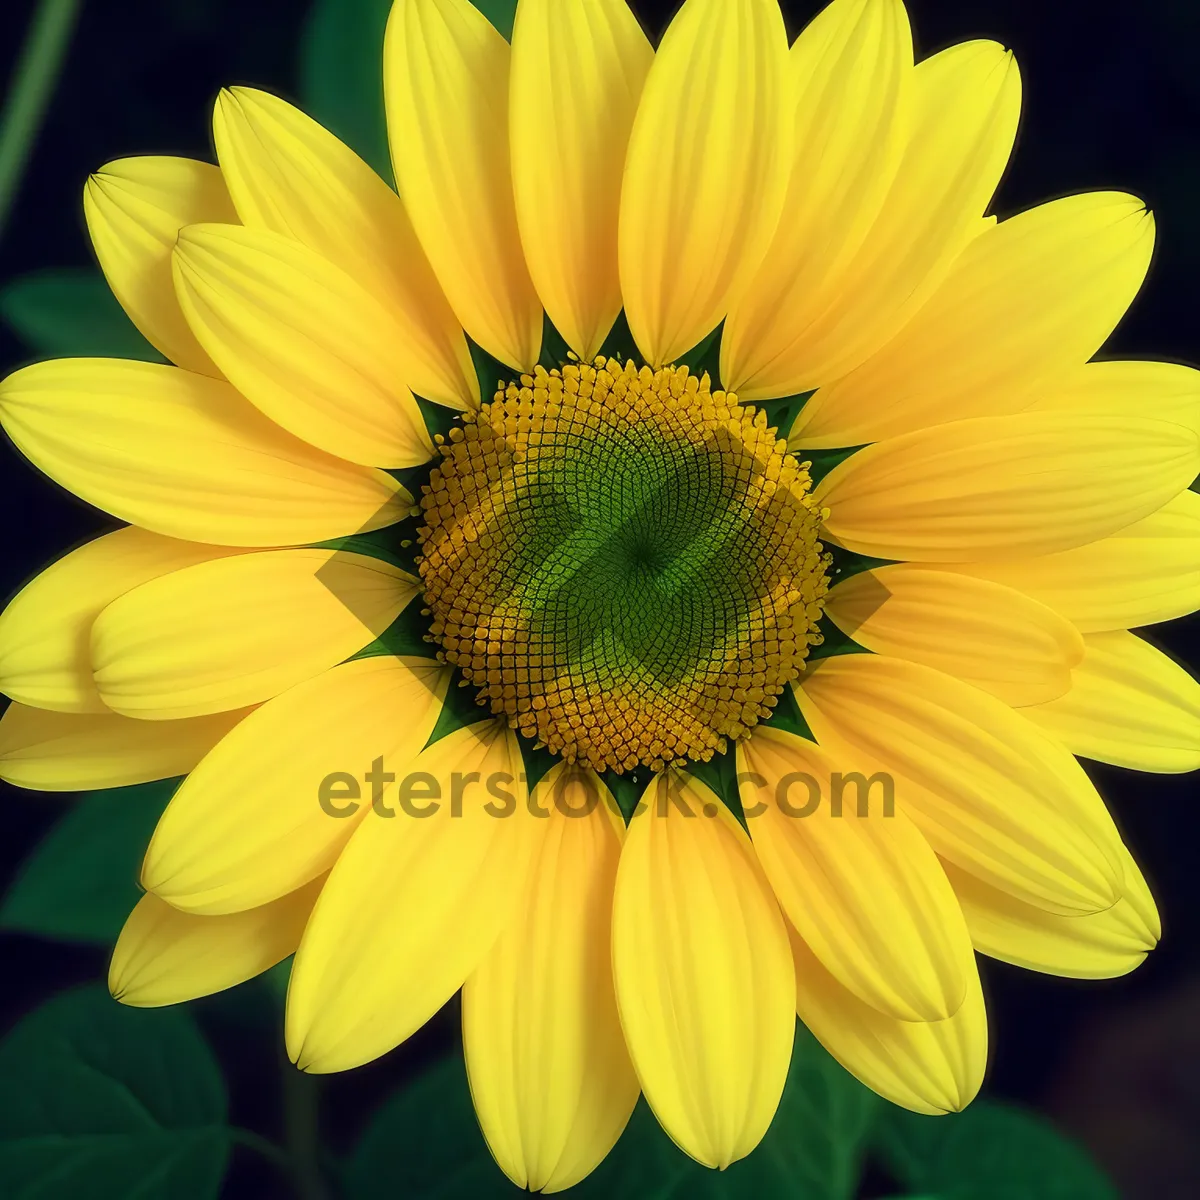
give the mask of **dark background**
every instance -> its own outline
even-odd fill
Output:
[[[1023,71],[1025,104],[1018,149],[993,210],[1003,217],[1053,196],[1093,188],[1122,188],[1143,197],[1158,217],[1158,249],[1148,283],[1105,353],[1196,363],[1200,222],[1200,0],[1147,0],[1135,5],[1066,0],[908,0],[921,56],[967,38],[987,35],[1015,49]],[[1200,879],[1194,846],[1196,785],[1191,777],[1151,777],[1088,764],[1153,887],[1164,915],[1165,942],[1137,972],[1124,980],[1090,983],[1053,979],[986,962],[994,1049],[987,1093],[1036,1105],[1085,1142],[1130,1196],[1165,1200],[1200,1195],[1200,962]],[[296,44],[306,5],[298,0],[86,0],[61,79],[0,246],[0,284],[31,269],[92,264],[79,198],[86,175],[108,159],[132,153],[174,153],[212,159],[208,120],[217,89],[229,83],[255,84],[294,99]],[[6,444],[0,444],[0,603],[49,561],[111,523],[39,476]],[[62,985],[103,976],[103,953],[0,933],[0,1030]],[[201,1013],[233,1073],[234,1119],[270,1134],[278,1121],[274,1059],[281,1036],[223,1020],[218,1006]],[[326,1110],[335,1144],[397,1079],[457,1035],[454,1014],[442,1014],[428,1031],[381,1062],[328,1082]],[[61,811],[61,800],[0,786],[0,891],[27,850]],[[6,80],[34,6],[30,0],[0,3],[0,79]],[[1194,617],[1154,631],[1151,639],[1182,661],[1200,662],[1200,620]],[[228,1193],[267,1196],[272,1177],[239,1154]],[[29,354],[8,332],[0,329],[0,376],[28,360]],[[634,5],[655,38],[675,5],[643,1]],[[818,6],[801,0],[784,3],[794,33]]]

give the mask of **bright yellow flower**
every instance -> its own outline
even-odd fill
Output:
[[[1012,148],[1021,96],[1014,58],[993,42],[967,42],[916,65],[901,0],[835,0],[789,48],[776,0],[687,0],[655,52],[622,0],[520,0],[511,47],[467,0],[395,0],[383,53],[397,195],[333,137],[284,101],[246,88],[222,93],[213,121],[219,167],[171,157],[114,161],[88,181],[84,207],[99,261],[127,313],[175,366],[103,360],[38,363],[0,384],[0,420],[17,447],[49,476],[130,526],[72,552],[28,586],[0,619],[0,776],[60,791],[186,775],[148,847],[141,900],[116,946],[111,986],[130,1005],[168,1004],[238,983],[296,950],[286,1011],[289,1052],[304,1070],[335,1071],[371,1060],[410,1036],[459,989],[474,1104],[495,1159],[517,1184],[557,1191],[585,1177],[617,1139],[641,1090],[669,1135],[698,1161],[721,1167],[751,1152],[776,1112],[798,1015],[848,1069],[891,1101],[925,1113],[960,1109],[980,1087],[987,1031],[973,950],[1053,974],[1103,978],[1133,969],[1158,939],[1156,907],[1076,753],[1154,772],[1200,766],[1200,686],[1129,630],[1200,609],[1200,374],[1168,363],[1091,362],[1144,280],[1154,226],[1140,201],[1115,192],[1068,196],[998,223],[984,215]],[[835,776],[858,771],[895,791],[834,810]],[[453,676],[497,716],[464,722]]]

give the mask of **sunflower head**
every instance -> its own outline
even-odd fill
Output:
[[[778,694],[796,676],[816,633],[830,560],[817,539],[820,519],[806,467],[791,456],[766,418],[682,367],[656,370],[602,358],[523,376],[451,431],[423,494],[420,571],[441,655],[461,670],[495,712],[552,751],[601,771],[711,757],[771,712]]]

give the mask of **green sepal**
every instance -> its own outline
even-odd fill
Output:
[[[601,778],[612,795],[626,823],[631,821],[648,783],[646,776],[650,773],[645,770],[624,773],[608,770],[602,774]]]
[[[517,0],[471,0],[474,6],[487,17],[491,23],[506,40],[511,41],[517,5]]]
[[[422,594],[418,593],[405,607],[393,623],[380,636],[354,655],[349,661],[381,656],[411,657],[434,659],[439,651],[429,633],[431,623],[430,618],[424,614]]]
[[[707,761],[695,761],[684,764],[684,769],[710,788],[720,799],[744,828],[748,829],[741,801],[737,778],[736,751],[732,744],[725,752],[716,754]]]
[[[519,379],[520,372],[496,359],[468,336],[467,343],[479,384],[482,404],[492,403],[499,388]]]
[[[459,670],[455,670],[435,726],[426,743],[427,748],[456,730],[488,720],[493,715],[487,706],[476,701],[477,689],[468,684]]]
[[[821,450],[802,449],[793,452],[798,460],[809,463],[809,473],[814,486],[818,483],[834,469],[864,447],[864,446],[841,447]]]
[[[862,572],[893,564],[897,560],[891,560],[869,556],[845,549],[827,542],[822,542],[824,549],[830,553],[833,561],[829,573],[829,584],[831,588],[838,583]]]
[[[569,361],[571,353],[570,347],[562,335],[553,324],[548,315],[544,315],[542,340],[539,364],[548,371],[558,368]]]
[[[622,364],[631,359],[640,366],[642,362],[624,310],[622,309],[605,339],[599,353],[607,359],[611,358]]]
[[[808,661],[813,662],[845,654],[861,654],[872,653],[869,649],[861,645],[835,625],[827,614],[823,614],[817,626],[818,632],[824,637],[822,642],[809,648]]]
[[[794,685],[788,684],[778,697],[771,716],[761,723],[764,727],[778,729],[791,733],[815,743],[816,739],[801,712],[794,694]]]
[[[701,376],[707,372],[710,378],[710,386],[713,391],[721,389],[720,374],[720,348],[724,325],[723,321],[691,349],[677,359],[678,364],[687,365],[691,374]]]
[[[769,424],[775,428],[778,437],[785,439],[789,436],[797,418],[807,402],[815,393],[815,389],[790,396],[758,401],[747,402],[752,406],[760,409],[766,413]],[[804,458],[805,453],[798,453],[797,457]]]
[[[459,410],[433,402],[414,394],[415,400],[427,429],[432,437],[447,438],[453,428],[461,423],[462,414]],[[410,468],[400,474],[415,477],[419,473],[423,473],[426,479],[433,465],[432,461],[414,468]],[[415,491],[409,486],[409,491],[419,499],[419,490]],[[408,486],[406,478],[401,477],[401,482]]]

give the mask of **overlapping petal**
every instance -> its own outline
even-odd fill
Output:
[[[392,158],[399,190],[420,243],[461,325],[474,340],[501,362],[529,371],[539,358],[544,315],[522,254],[513,194],[508,122],[510,46],[470,0],[395,0],[389,17],[384,47],[384,84]]]
[[[1185,489],[1150,515],[1102,539],[1058,553],[1014,560],[953,564],[948,568],[1009,585],[1056,609],[1084,633],[1139,627],[1170,620],[1200,609],[1200,493]]]
[[[537,785],[533,799],[548,825],[535,853],[527,890],[509,924],[463,987],[463,1036],[472,1096],[483,1131],[500,1166],[517,1186],[552,1193],[568,1188],[588,1174],[612,1148],[632,1112],[639,1090],[621,1029],[613,986],[610,948],[612,897],[625,826],[613,799],[598,777],[560,763]]]
[[[1083,640],[1073,625],[1049,607],[1007,586],[922,564],[895,564],[852,575],[829,590],[825,612],[838,628],[868,650],[930,666],[973,684],[1015,706],[1039,704],[1063,695],[1071,687],[1071,670],[1083,659]]]
[[[83,206],[93,246],[111,289],[138,328],[154,346],[180,367],[218,377],[219,371],[194,336],[176,303],[171,268],[171,253],[180,228],[198,222],[234,222],[238,219],[220,169],[210,164],[179,157],[149,156],[111,161],[90,177],[84,189]]]
[[[621,196],[618,246],[621,289],[630,329],[647,362],[654,368],[680,357],[714,330],[761,263],[779,222],[791,166],[789,133],[794,109],[794,87],[787,74],[787,36],[776,0],[686,0],[666,31],[649,72],[630,137]]]
[[[0,718],[0,778],[17,786],[44,791],[77,791],[118,787],[186,775],[247,714],[244,709],[171,722],[148,722],[111,713],[76,713],[58,712],[12,703]]]
[[[795,446],[857,445],[964,418],[1019,412],[1039,388],[1082,366],[1107,339],[1135,296],[1148,270],[1154,239],[1154,222],[1140,200],[1120,193],[1092,193],[1055,200],[986,229],[967,246],[935,293],[895,337],[850,374],[822,388],[803,410],[790,437]]]
[[[0,691],[19,702],[34,707],[72,713],[109,713],[96,688],[92,670],[90,643],[92,625],[100,612],[119,596],[148,581],[179,569],[240,552],[233,549],[176,540],[130,526],[87,543],[52,564],[17,594],[0,617]]]
[[[907,145],[883,205],[854,257],[833,276],[818,305],[801,302],[803,317],[786,321],[788,345],[773,357],[753,329],[745,334],[744,366],[738,367],[731,352],[723,360],[722,379],[747,399],[794,394],[827,384],[854,369],[900,330],[939,285],[962,250],[979,233],[979,219],[991,197],[1010,154],[1017,127],[1021,96],[1020,76],[1013,56],[994,42],[974,41],[954,46],[920,63],[911,74]],[[732,314],[727,331],[736,323]]]
[[[860,1081],[890,1101],[905,1108],[930,1115],[961,1111],[976,1095],[982,1083],[987,1061],[987,1022],[979,976],[972,963],[964,1001],[954,1016],[938,1021],[904,1021],[877,1011],[838,983],[796,933],[790,932],[795,965],[798,1015],[834,1058]]]
[[[199,564],[147,582],[113,601],[93,623],[91,638],[93,672],[100,697],[111,710],[135,717],[168,720],[224,711],[262,702],[350,657],[384,632],[418,590],[415,578],[381,560],[357,554],[318,549],[294,549],[233,556]]]
[[[953,892],[932,850],[904,812],[893,811],[888,793],[871,795],[871,785],[864,782],[845,798],[842,785],[854,782],[859,763],[829,754],[815,744],[783,730],[764,728],[737,744],[738,780],[755,850],[773,890],[791,924],[827,970],[844,988],[877,1010],[902,1021],[938,1021],[952,1016],[963,1004],[974,967],[969,938]]]
[[[402,363],[401,381],[424,398],[459,408],[475,407],[479,400],[478,383],[463,334],[397,196],[357,155],[312,119],[282,99],[256,89],[237,87],[221,91],[214,112],[213,131],[218,157],[239,217],[248,228],[267,230],[290,237],[342,269],[376,297],[392,316],[392,340],[384,350]]]
[[[831,512],[825,523],[826,534],[845,548],[877,557],[921,561],[964,561],[1017,558],[1066,550],[1105,537],[1149,515],[1179,493],[1200,473],[1200,436],[1186,427],[1152,418],[1034,413],[960,420],[887,439],[853,454],[822,479],[813,494]]]
[[[573,350],[586,362],[598,353],[622,306],[617,259],[617,233],[623,162],[636,109],[654,52],[625,0],[523,0],[513,30],[509,128],[516,213],[528,268],[548,316]]]
[[[795,96],[795,131],[785,145],[792,147],[790,181],[781,218],[766,256],[728,316],[721,342],[721,379],[746,399],[797,391],[782,381],[795,374],[796,338],[839,297],[843,269],[863,245],[893,180],[908,136],[913,65],[912,36],[901,0],[833,0],[800,35],[790,52],[789,73]]]
[[[722,1168],[750,1153],[766,1132],[782,1094],[794,1035],[795,982],[784,921],[745,836],[713,792],[689,776],[670,771],[652,781],[628,829],[617,876],[613,915],[613,968],[622,1027],[646,1098],[660,1123],[676,1143],[704,1165]]]
[[[167,366],[111,359],[64,359],[27,366],[0,383],[0,424],[23,454],[50,477],[86,501],[121,519],[169,537],[234,546],[302,545],[390,525],[404,517],[412,499],[394,479],[380,471],[351,464],[315,449],[273,424],[225,382]]]
[[[230,382],[276,424],[322,450],[359,464],[397,468],[414,467],[430,459],[433,443],[406,379],[405,330],[393,311],[346,272],[293,239],[264,230],[224,225],[201,225],[182,230],[173,257],[178,300],[191,327]]]
[[[1200,433],[1200,370],[1170,362],[1115,360],[1086,363],[1083,367],[1037,392],[1025,411],[1068,412],[1085,416],[1094,412],[1151,417],[1184,425]]]
[[[1141,771],[1183,774],[1200,768],[1200,685],[1188,672],[1146,641],[1124,630],[1086,635],[1086,656],[1073,673],[1071,688],[1063,697],[1027,710],[1026,715],[1077,755]]]
[[[257,976],[295,951],[323,880],[317,880],[262,907],[223,916],[201,916],[180,911],[150,893],[142,897],[123,927],[110,962],[109,988],[115,999],[133,1007],[156,1007],[178,1003],[220,991]]]
[[[299,888],[328,869],[372,806],[394,808],[394,780],[372,779],[372,772],[401,776],[409,770],[434,728],[449,683],[450,671],[431,661],[380,656],[344,663],[271,699],[242,722],[207,755],[179,787],[158,824],[143,864],[142,884],[178,908],[205,914],[224,914],[263,905]]]
[[[1017,712],[982,691],[929,668],[876,654],[849,654],[819,661],[805,673],[795,691],[802,710],[818,741],[835,756],[863,754],[893,778],[898,807],[908,814],[938,854],[1000,889],[1048,912],[1093,913],[1109,907],[1121,894],[1124,848],[1100,797],[1072,755]]]
[[[410,811],[393,809],[389,818],[371,811],[354,832],[323,889],[296,956],[288,996],[286,1028],[288,1053],[302,1069],[320,1073],[345,1069],[367,1062],[408,1038],[461,987],[507,925],[525,888],[531,858],[546,824],[528,811],[519,745],[503,722],[492,721],[460,729],[436,742],[408,764],[409,779],[424,784],[410,795]]]
[[[1119,977],[1136,968],[1157,943],[1161,930],[1156,907],[1148,889],[1130,855],[1125,856],[1123,894],[1111,907],[1093,914],[1067,916],[1045,912],[992,887],[967,872],[946,863],[946,870],[960,900],[975,946],[984,954],[1032,970],[1068,977],[1094,979]]]

